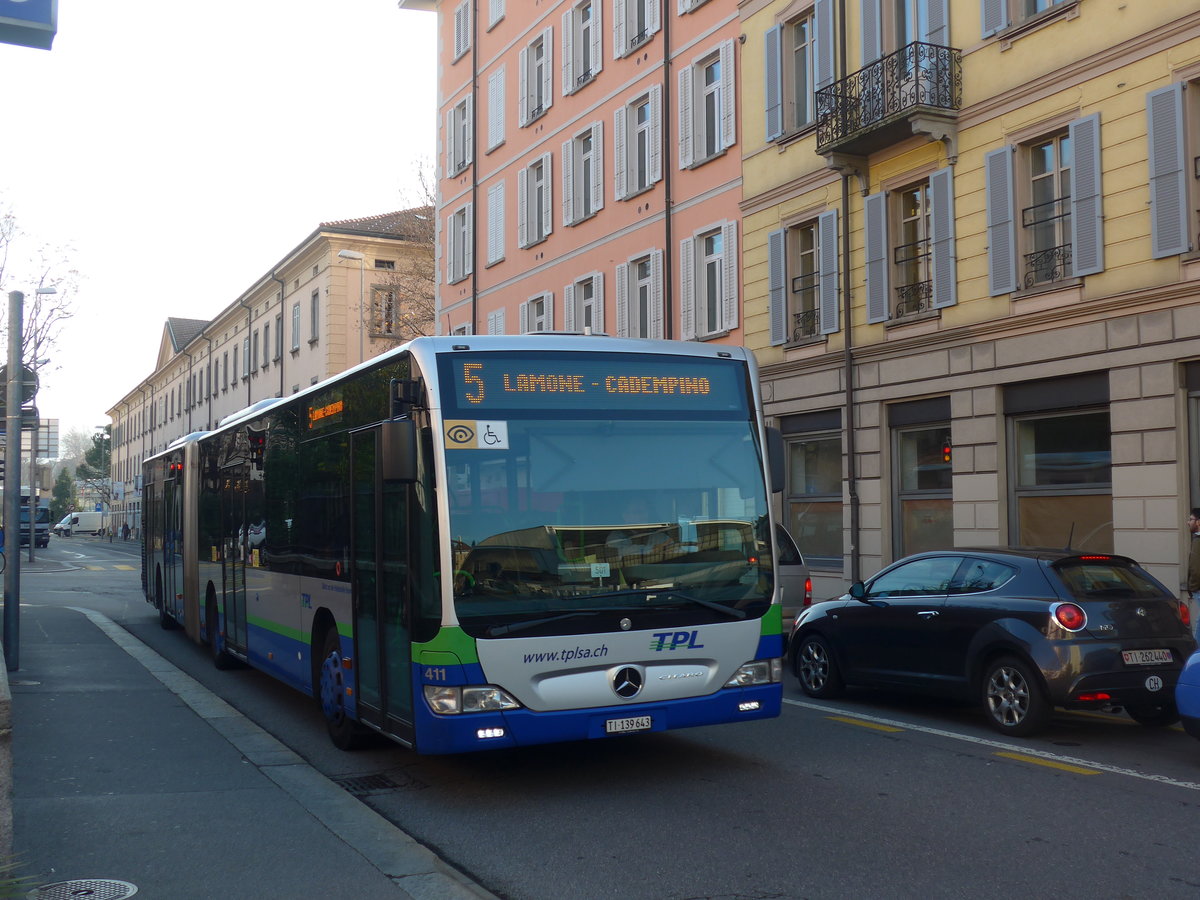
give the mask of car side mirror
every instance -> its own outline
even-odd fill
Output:
[[[849,595],[854,599],[861,602],[867,602],[867,591],[863,582],[859,581],[852,584],[849,590]]]

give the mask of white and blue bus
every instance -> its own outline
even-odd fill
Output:
[[[251,406],[211,431],[185,437],[144,464],[143,588],[163,622],[210,646],[217,667],[247,663],[318,699],[334,743],[348,749],[372,731],[424,753],[452,753],[776,717],[781,709],[781,617],[775,582],[766,441],[753,356],[737,346],[556,335],[419,338],[296,395]]]

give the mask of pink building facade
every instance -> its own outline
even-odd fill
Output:
[[[563,0],[539,3],[498,0],[405,0],[401,7],[436,10],[439,20],[439,142],[437,163],[439,247],[438,332],[445,334],[521,333],[539,331],[593,331],[622,336],[743,342],[739,211],[741,172],[737,109],[739,68],[738,13],[729,0]]]

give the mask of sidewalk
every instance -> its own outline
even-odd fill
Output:
[[[12,698],[14,852],[34,887],[71,882],[30,896],[89,896],[114,900],[130,896],[192,900],[233,897],[261,900],[315,896],[431,900],[477,900],[492,897],[303,761],[300,757],[104,616],[84,609],[21,605],[20,670],[9,674]]]

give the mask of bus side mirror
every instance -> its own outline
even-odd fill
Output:
[[[417,479],[417,456],[416,425],[410,418],[385,422],[381,427],[381,473],[384,481],[407,483],[415,483]]]
[[[784,490],[786,478],[785,457],[785,447],[782,434],[778,428],[768,426],[766,430],[770,488],[773,493],[779,493]]]

